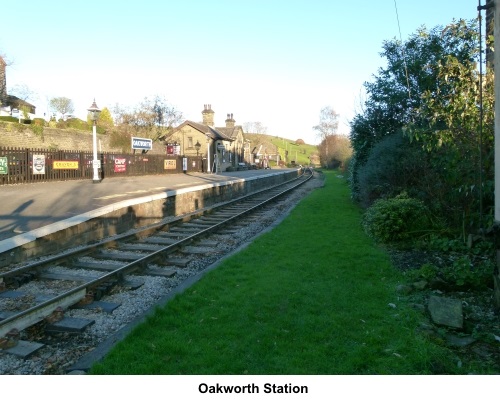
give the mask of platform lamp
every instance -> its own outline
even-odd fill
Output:
[[[88,108],[88,110],[91,118],[93,122],[93,176],[93,183],[98,183],[100,182],[98,170],[100,167],[100,160],[97,159],[97,120],[101,111],[97,106],[94,98],[93,104]]]
[[[210,163],[210,133],[206,133],[207,141],[207,173],[209,173],[211,172]]]
[[[201,147],[201,145],[198,140],[194,146],[196,150],[196,157],[197,155],[196,164],[199,172],[200,163],[199,160],[199,151]]]

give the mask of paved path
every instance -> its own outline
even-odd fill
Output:
[[[0,240],[4,240],[32,230],[82,214],[117,202],[199,185],[227,181],[236,179],[257,177],[284,170],[271,170],[273,171],[255,170],[232,172],[226,172],[219,174],[195,173],[125,177],[104,179],[101,183],[94,184],[91,180],[81,180],[0,186]]]

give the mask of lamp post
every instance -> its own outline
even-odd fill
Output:
[[[209,173],[211,172],[210,163],[210,134],[208,133],[206,133],[207,139],[207,173]]]
[[[96,130],[97,120],[101,111],[97,106],[94,99],[93,103],[88,109],[91,118],[93,122],[93,163],[92,161],[93,167],[93,183],[98,183],[100,182],[98,170],[100,167],[100,160],[97,159],[97,137]]]
[[[198,172],[199,170],[199,165],[200,167],[199,162],[200,164],[199,159],[199,152],[201,145],[198,140],[195,145],[193,146],[195,146],[197,159],[196,160],[196,164],[198,168]]]

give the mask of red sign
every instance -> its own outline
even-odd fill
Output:
[[[116,173],[121,172],[125,172],[126,170],[126,158],[115,158],[114,161],[114,172]]]

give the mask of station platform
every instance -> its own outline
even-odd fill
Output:
[[[215,173],[200,173],[196,172],[176,174],[107,178],[99,183],[94,183],[90,180],[82,180],[36,183],[0,186],[1,201],[0,206],[0,242],[49,225],[63,221],[67,221],[76,216],[129,200],[135,201],[139,198],[191,187],[224,182],[240,179],[249,179],[293,169],[273,169],[271,170],[255,170]]]

